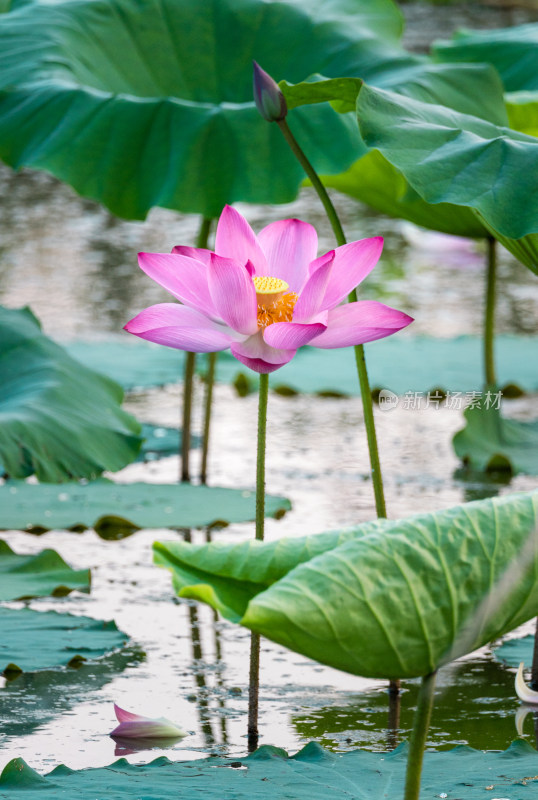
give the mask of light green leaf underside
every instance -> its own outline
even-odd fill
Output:
[[[26,555],[16,554],[5,541],[0,540],[0,601],[8,601],[53,595],[58,596],[63,596],[76,589],[83,592],[90,592],[90,570],[74,570],[64,561],[56,551],[48,549],[33,555]]]
[[[521,473],[538,475],[538,420],[527,422],[504,418],[498,409],[481,407],[465,410],[466,427],[455,435],[453,442],[456,454],[474,469],[481,470],[510,468],[514,474]]]
[[[101,479],[86,484],[68,483],[58,486],[43,484],[34,485],[17,481],[9,481],[0,487],[0,529],[38,530],[107,527],[158,528],[201,527],[219,523],[223,524],[253,520],[255,516],[255,494],[253,490],[232,489],[184,484],[149,484],[143,483],[121,484]],[[282,497],[268,495],[266,499],[266,516],[279,516],[291,507],[289,501]]]
[[[439,41],[434,44],[433,49],[434,56],[445,62],[486,63],[492,64],[500,74],[507,91],[538,90],[538,24],[528,24],[504,29],[477,31],[458,31],[451,41]]]
[[[237,622],[248,594],[252,595],[240,620],[241,624],[295,651],[333,667],[360,675],[379,678],[417,677],[432,671],[446,660],[483,645],[538,613],[538,556],[494,618],[482,621],[464,644],[458,635],[526,542],[538,515],[538,492],[475,502],[443,511],[357,527],[342,544],[325,538],[320,549],[328,548],[308,561],[304,544],[279,563],[290,571],[264,588],[251,582],[252,575],[264,576],[264,569],[274,556],[275,544],[246,548],[246,572],[233,575],[234,585],[227,580],[230,562],[227,557],[233,545],[191,547],[185,543],[173,543],[167,565],[173,572],[176,591],[182,596],[203,599]],[[156,542],[157,560],[163,564],[169,545]],[[224,584],[228,595],[221,600],[219,593]]]
[[[232,797],[236,800],[275,800],[288,797],[298,800],[384,800],[388,797],[401,797],[404,785],[407,749],[405,743],[390,753],[377,753],[360,750],[337,754],[324,750],[317,743],[311,742],[290,759],[284,750],[266,745],[238,762],[247,769],[231,768],[231,759],[212,757],[203,760],[172,762],[162,757],[146,765],[132,765],[123,758],[108,767],[75,771],[61,765],[46,776],[40,775],[19,758],[8,762],[0,778],[0,792],[16,791],[17,797],[40,800],[51,800],[59,795],[105,797],[109,800],[119,800],[151,794],[152,800],[168,800],[172,796],[194,797],[199,795],[210,800]],[[445,752],[427,752],[425,756],[421,791],[425,797],[456,797],[460,800],[475,800],[483,795],[487,798],[493,785],[497,797],[506,796],[532,800],[536,792],[536,773],[538,769],[538,756],[533,747],[518,739],[504,752],[484,752],[464,746]]]
[[[124,646],[128,637],[118,629],[113,621],[106,622],[85,617],[58,613],[54,611],[40,612],[26,608],[14,609],[0,607],[0,672],[10,665],[15,665],[24,672],[53,669],[86,660],[96,659]]]
[[[481,390],[482,345],[480,338],[467,336],[450,339],[422,337],[411,338],[394,336],[366,346],[370,383],[373,388],[387,388],[400,395],[410,391],[427,391],[438,387],[455,391]],[[170,348],[153,346],[144,342],[123,343],[110,341],[101,343],[75,342],[68,346],[69,352],[91,368],[98,368],[105,374],[115,376],[125,389],[144,388],[178,382],[182,375],[183,352]],[[350,348],[325,351],[307,347],[300,349],[291,363],[270,376],[270,385],[274,388],[283,387],[297,392],[312,393],[330,392],[355,396],[359,391],[353,352]],[[538,391],[538,374],[535,367],[536,339],[532,337],[501,335],[496,338],[496,355],[501,385],[514,382],[527,392]],[[241,373],[246,375],[247,388],[255,388],[256,374],[248,371],[227,352],[219,353],[217,364],[217,381],[231,383]],[[203,375],[206,370],[205,361],[198,358],[198,368]]]
[[[364,85],[358,97],[357,112],[362,137],[368,146],[378,149],[390,163],[402,172],[411,185],[428,203],[451,203],[472,208],[479,214],[486,227],[504,237],[503,243],[538,232],[538,139],[468,114],[463,114],[434,103],[427,103]],[[538,273],[538,263],[532,261],[526,265]]]
[[[528,636],[507,640],[497,647],[493,647],[493,653],[496,659],[505,663],[509,666],[517,669],[520,663],[524,662],[526,668],[531,668],[533,659],[534,639],[533,634]]]
[[[509,120],[510,127],[516,130],[538,138],[538,89],[532,92],[525,91],[509,93],[505,95],[505,102]]]
[[[9,476],[20,478],[35,473],[39,480],[57,482],[78,478],[96,477],[104,470],[116,471],[135,459],[141,444],[139,423],[119,407],[124,396],[120,386],[110,379],[94,372],[76,361],[61,347],[43,334],[37,320],[28,309],[14,310],[0,307],[0,382],[2,389],[0,396],[0,461]]]
[[[470,209],[445,203],[429,204],[412,188],[401,173],[376,150],[372,150],[355,162],[346,172],[332,176],[326,175],[322,178],[324,184],[350,196],[389,216],[410,221],[417,225],[453,235],[472,237],[483,237],[487,235],[487,231],[476,216]]]
[[[270,3],[259,0],[223,0],[209,4],[201,14],[198,0],[98,0],[89,3],[67,0],[60,3],[23,3],[0,19],[0,157],[13,167],[28,166],[44,169],[71,184],[79,193],[103,203],[118,217],[142,219],[154,205],[216,217],[226,202],[283,203],[295,198],[304,174],[275,125],[266,124],[255,108],[252,91],[252,58],[279,81],[283,76],[296,83],[321,70],[329,76],[352,75],[366,58],[362,51],[384,35],[393,41],[401,28],[401,14],[390,0],[361,2],[311,3],[304,0]],[[353,117],[340,117],[328,105],[296,110],[293,129],[318,171],[341,172],[356,158],[359,139]]]

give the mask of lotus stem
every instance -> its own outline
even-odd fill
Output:
[[[195,365],[195,353],[190,352],[186,352],[185,359],[183,391],[182,441],[181,450],[181,482],[190,482],[190,462],[191,427],[192,407],[193,380]]]
[[[496,251],[496,239],[492,237],[487,237],[487,247],[486,297],[485,317],[484,318],[484,373],[486,386],[490,387],[494,387],[497,385],[494,355],[495,311],[496,289],[496,268],[497,264]]]
[[[534,691],[538,691],[538,617],[536,623],[534,643],[530,685]]]
[[[260,374],[259,383],[257,452],[256,487],[256,521],[255,536],[256,540],[264,541],[265,508],[265,467],[266,433],[269,378],[268,374]],[[259,736],[258,726],[259,686],[260,638],[259,634],[252,632],[251,637],[249,681],[248,736],[248,749],[250,753],[257,748]]]
[[[202,451],[200,479],[202,484],[207,484],[207,470],[211,419],[213,391],[217,353],[208,353],[208,364],[205,385],[204,412]]]
[[[375,424],[371,391],[369,383],[363,344],[354,347],[356,364],[361,393],[364,415],[376,509],[378,518],[386,518],[387,514]],[[333,230],[338,246],[346,244],[346,238],[337,213],[325,187],[295,138],[288,125],[285,118],[277,122],[290,148],[302,166],[316,191],[325,210]],[[358,299],[354,289],[348,297],[350,302],[354,302]]]
[[[421,682],[410,742],[407,762],[404,800],[419,800],[422,769],[425,745],[429,729],[433,706],[436,675],[435,671],[423,677]]]
[[[190,482],[190,451],[191,439],[193,379],[195,367],[195,354],[187,351],[185,359],[183,389],[182,441],[181,452],[181,482]],[[212,218],[203,217],[201,221],[199,230],[196,241],[196,247],[201,248],[206,248],[211,227]]]

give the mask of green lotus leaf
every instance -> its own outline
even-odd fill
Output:
[[[175,795],[193,797],[199,794],[210,800],[232,797],[236,800],[275,800],[286,797],[296,800],[349,800],[383,800],[388,797],[402,797],[404,788],[407,751],[405,743],[389,753],[359,750],[338,754],[325,750],[317,743],[311,742],[290,759],[284,750],[267,744],[240,760],[211,757],[201,760],[172,762],[163,756],[146,765],[133,765],[122,759],[109,766],[75,771],[61,765],[45,776],[41,776],[20,758],[12,759],[5,767],[0,778],[0,793],[14,793],[23,800],[50,800],[59,796],[105,797],[109,800],[127,800],[135,796],[151,796],[152,800],[166,800]],[[472,800],[490,795],[490,787],[496,789],[496,797],[507,796],[531,800],[536,794],[538,756],[535,749],[522,740],[517,740],[504,752],[484,752],[463,745],[447,752],[426,752],[422,778],[423,797],[456,797],[460,800]]]
[[[471,209],[446,203],[429,204],[409,185],[402,173],[386,160],[378,150],[371,150],[344,172],[333,176],[327,175],[323,176],[323,183],[368,205],[383,213],[396,218],[409,220],[417,225],[457,236],[482,237],[487,236],[487,231]]]
[[[74,570],[64,561],[56,551],[48,549],[33,555],[26,555],[16,554],[5,541],[0,540],[0,601],[16,600],[53,595],[58,596],[63,596],[74,590],[89,592],[90,588],[90,570]]]
[[[284,203],[295,198],[304,174],[276,126],[265,123],[255,108],[252,91],[252,58],[256,59],[272,76],[298,82],[317,72],[336,77],[355,74],[363,45],[384,33],[393,40],[401,29],[401,14],[390,0],[334,0],[330,3],[293,0],[269,3],[264,0],[221,0],[201,10],[198,0],[103,0],[50,2],[28,1],[0,17],[0,158],[13,167],[28,166],[44,169],[71,184],[79,193],[102,203],[118,216],[141,220],[154,205],[216,217],[226,202]],[[319,171],[339,172],[356,158],[359,137],[352,116],[340,117],[328,106],[296,110],[292,128]]]
[[[407,391],[427,391],[437,388],[463,392],[482,389],[481,376],[482,343],[479,337],[463,336],[451,339],[428,337],[390,337],[368,346],[375,349],[375,356],[369,364],[370,383],[373,388],[387,389],[402,395]],[[126,390],[143,387],[147,388],[177,382],[183,352],[167,348],[154,346],[145,342],[123,343],[109,341],[95,343],[77,342],[68,346],[68,352],[88,366],[116,378]],[[328,351],[305,347],[300,349],[292,363],[270,376],[270,387],[284,393],[322,393],[345,395],[355,395],[360,393],[351,348]],[[538,392],[538,374],[535,367],[536,337],[500,335],[496,339],[496,356],[501,384],[514,383],[527,392]],[[240,364],[228,352],[222,352],[217,360],[217,381],[231,383],[243,375],[247,392],[256,387],[255,374],[245,375]],[[202,361],[200,370],[206,369]]]
[[[96,477],[105,470],[116,471],[134,460],[141,447],[140,424],[120,408],[124,393],[116,382],[92,371],[70,357],[66,351],[43,334],[37,320],[28,309],[13,310],[0,307],[0,380],[2,387],[0,398],[0,460],[5,470],[11,477],[22,478],[35,473],[40,481],[58,482],[76,478]]]
[[[453,443],[456,454],[473,469],[480,470],[509,469],[515,474],[520,473],[538,475],[538,420],[526,422],[503,417],[497,407],[481,407],[469,408],[465,411],[466,427],[454,436]]]
[[[234,621],[304,655],[335,668],[366,677],[395,679],[421,676],[507,632],[538,613],[538,553],[496,615],[476,620],[475,614],[528,539],[538,519],[538,491],[470,503],[443,511],[417,515],[402,520],[367,523],[346,533],[347,541],[324,536],[320,546],[312,536],[311,559],[303,543],[280,561],[281,576],[270,567],[275,556],[275,544],[253,546],[248,542],[241,547],[221,543],[193,546],[184,542],[154,543],[156,563],[171,570],[177,595],[203,600]],[[462,638],[461,630],[471,631]]]
[[[538,90],[538,24],[526,24],[505,29],[474,31],[463,30],[456,33],[451,41],[439,41],[434,44],[432,49],[435,57],[445,62],[486,63],[492,64],[498,70],[507,91]]]
[[[379,149],[386,159],[405,175],[406,180],[429,203],[451,203],[474,209],[486,227],[510,249],[510,241],[538,233],[538,139],[468,114],[463,114],[434,103],[428,103],[364,85],[358,97],[357,112],[362,137],[368,146]],[[533,259],[532,246],[525,264],[538,274],[538,260]]]
[[[0,528],[41,531],[51,529],[82,529],[93,526],[97,530],[118,527],[130,527],[132,531],[141,528],[188,528],[247,521],[255,519],[255,495],[254,491],[204,486],[142,483],[120,484],[102,478],[86,484],[68,483],[58,486],[43,484],[36,485],[11,480],[0,486]],[[282,497],[268,495],[266,499],[266,516],[280,517],[290,506],[289,501]],[[113,538],[109,533],[105,538]]]
[[[39,612],[28,608],[16,609],[0,607],[0,673],[3,669],[10,677],[17,672],[30,672],[53,669],[64,666],[79,666],[82,662],[99,658],[124,646],[128,637],[118,629],[113,621],[105,622],[85,617],[59,613],[55,611]]]

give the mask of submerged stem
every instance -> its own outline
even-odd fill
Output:
[[[371,473],[373,484],[377,516],[383,518],[387,517],[382,476],[373,409],[372,397],[369,382],[363,345],[358,345],[354,347],[357,370],[361,393],[370,459]],[[346,244],[346,238],[337,213],[325,187],[292,133],[284,118],[278,124],[290,148],[302,166],[316,191],[322,203],[332,227],[338,246]],[[354,302],[358,299],[354,289],[348,297],[350,302]]]
[[[433,706],[436,675],[435,671],[423,677],[420,685],[418,699],[410,742],[407,762],[404,800],[419,800],[422,768],[425,745],[429,728]]]
[[[190,352],[186,352],[184,371],[183,390],[182,440],[181,453],[181,482],[190,482],[190,454],[191,436],[193,379],[195,367],[195,354]],[[199,230],[196,241],[196,248],[206,248],[211,227],[212,219],[203,217],[201,221]]]
[[[484,373],[486,386],[492,387],[496,386],[496,376],[494,356],[494,338],[495,316],[496,286],[496,239],[492,237],[487,237],[487,264],[486,287],[486,302],[484,322]]]
[[[256,540],[264,541],[265,504],[265,467],[266,431],[269,378],[268,374],[260,374],[259,385],[257,451],[256,488],[256,525],[255,536]],[[248,734],[248,752],[255,750],[258,744],[259,669],[260,657],[260,637],[258,633],[251,632],[249,683]]]

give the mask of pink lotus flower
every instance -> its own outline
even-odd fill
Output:
[[[151,739],[181,738],[187,735],[181,728],[165,718],[154,719],[139,715],[133,713],[125,710],[114,704],[114,709],[119,725],[108,735],[120,738]]]
[[[139,253],[139,264],[146,274],[174,295],[180,302],[159,304],[144,310],[124,326],[127,331],[150,341],[191,352],[214,352],[230,348],[233,356],[246,366],[259,373],[270,373],[288,363],[303,344],[330,349],[365,343],[391,335],[413,321],[408,315],[375,301],[344,303],[347,296],[371,271],[379,259],[383,243],[381,236],[348,243],[317,258],[317,233],[310,224],[294,219],[270,223],[256,237],[243,215],[226,205],[219,219],[214,252],[185,246],[174,247],[171,254]]]

